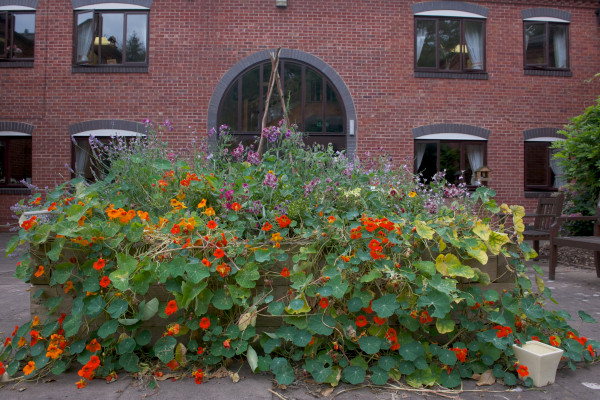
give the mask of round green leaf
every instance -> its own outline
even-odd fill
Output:
[[[136,337],[136,341],[138,345],[143,346],[147,345],[150,341],[152,337],[152,333],[148,330],[142,330]]]
[[[366,372],[363,368],[356,366],[347,366],[343,371],[342,377],[346,381],[351,384],[356,385],[364,382]]]
[[[328,368],[315,368],[311,373],[314,379],[317,383],[321,383],[325,382],[331,373],[332,372],[332,368],[330,367],[326,367]]]
[[[387,382],[389,378],[389,373],[385,370],[382,369],[377,366],[374,366],[369,369],[372,373],[372,374],[370,379],[373,384],[378,385],[385,385]]]
[[[453,388],[459,386],[462,382],[459,371],[457,369],[453,369],[449,374],[447,370],[442,370],[440,373],[440,381],[443,386],[447,388]]]
[[[396,367],[396,362],[393,357],[387,356],[382,356],[379,360],[378,365],[382,370],[388,371],[391,369]]]
[[[288,365],[287,366],[282,368],[276,373],[275,378],[279,385],[287,385],[291,384],[294,380],[295,378],[295,374],[293,369]]]
[[[306,330],[298,330],[292,339],[294,345],[295,345],[302,348],[307,346],[310,342],[312,339],[312,335]]]
[[[404,359],[408,361],[414,361],[421,356],[425,356],[425,351],[422,345],[418,341],[414,341],[400,347],[399,352]]]
[[[517,384],[517,380],[514,374],[512,373],[506,372],[504,375],[504,381],[506,385],[513,386]]]
[[[214,294],[212,300],[214,307],[220,310],[227,310],[231,309],[233,305],[233,301],[232,297],[228,295],[224,289],[218,289]]]
[[[119,360],[119,365],[129,372],[137,372],[139,369],[138,365],[139,359],[137,355],[133,353],[126,353],[121,356]]]
[[[119,324],[118,321],[113,319],[114,320],[109,320],[102,324],[98,330],[98,336],[102,338],[105,338],[112,334],[116,332],[117,329]]]
[[[135,348],[136,344],[135,340],[131,338],[125,338],[119,343],[117,348],[118,354],[123,354],[132,352]]]
[[[297,311],[298,310],[302,309],[304,306],[304,300],[302,299],[295,299],[291,301],[289,305],[292,309]]]
[[[276,301],[271,303],[270,303],[267,309],[268,312],[273,315],[281,315],[285,308],[284,302]]]
[[[446,365],[452,366],[456,363],[457,359],[455,353],[450,350],[446,349],[440,349],[438,353],[438,355],[440,362]]]
[[[331,316],[327,315],[314,315],[309,318],[308,328],[313,331],[317,334],[328,336],[332,333],[335,326],[335,320]]]
[[[59,359],[54,362],[53,367],[51,371],[54,375],[59,375],[63,373],[67,368],[68,365],[67,364],[64,360]]]
[[[111,317],[116,319],[117,318],[121,316],[128,308],[128,302],[124,300],[120,299],[115,299],[117,300],[112,301],[107,309],[107,311],[111,316]]]
[[[347,306],[349,311],[353,313],[360,311],[363,305],[361,299],[357,297],[353,297],[353,298],[349,300],[346,304]]]
[[[170,336],[166,336],[161,338],[157,340],[153,348],[156,356],[164,363],[170,362],[174,357],[174,350],[177,343],[176,339]]]
[[[375,336],[364,336],[359,339],[359,345],[361,349],[366,353],[370,355],[377,353],[381,349],[382,340]]]
[[[389,294],[373,301],[372,306],[373,311],[375,311],[379,317],[384,318],[390,317],[398,309],[399,305],[397,301],[395,295]]]

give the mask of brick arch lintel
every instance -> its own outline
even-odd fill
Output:
[[[72,4],[74,9],[81,7],[86,6],[97,4],[111,3],[128,4],[150,8],[153,0],[113,0],[115,1],[107,0],[72,0]]]
[[[434,134],[455,133],[465,134],[478,137],[486,140],[488,139],[491,131],[487,129],[475,126],[463,124],[452,124],[444,123],[442,124],[435,124],[416,127],[412,129],[413,136],[415,139],[423,136]]]
[[[522,18],[524,19],[540,17],[546,17],[555,18],[571,22],[571,13],[562,10],[551,8],[532,8],[530,9],[522,10]]]
[[[550,137],[554,138],[565,139],[565,136],[557,132],[561,130],[560,128],[544,127],[542,128],[537,128],[525,130],[523,132],[523,140],[525,141],[541,137]]]
[[[29,124],[21,122],[0,121],[0,131],[15,132],[33,135],[34,125]]]
[[[354,135],[346,134],[346,150],[348,155],[354,155],[356,151],[358,130],[356,110],[349,89],[343,80],[331,66],[321,59],[313,55],[297,50],[282,48],[280,54],[280,59],[286,59],[300,61],[310,66],[324,75],[337,90],[339,94],[346,111],[346,120],[354,120]],[[217,116],[220,103],[227,90],[233,81],[243,72],[250,67],[259,63],[270,60],[270,53],[275,53],[276,49],[270,49],[255,53],[241,60],[227,71],[216,86],[210,99],[207,116],[207,130],[217,126]],[[213,137],[208,140],[213,144]]]
[[[18,6],[29,7],[35,9],[37,8],[38,0],[0,0],[0,7],[11,6]]]
[[[72,135],[83,132],[98,130],[110,130],[110,129],[133,132],[143,134],[147,134],[147,127],[142,123],[123,120],[105,119],[107,120],[100,120],[86,121],[69,125],[69,133]]]
[[[414,14],[423,12],[439,10],[450,10],[466,12],[475,14],[480,15],[486,17],[488,16],[488,9],[484,7],[474,4],[465,2],[453,1],[429,1],[412,5],[411,7]]]

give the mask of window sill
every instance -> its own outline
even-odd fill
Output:
[[[148,66],[90,66],[72,65],[72,73],[148,73]]]
[[[417,78],[431,78],[454,79],[458,79],[481,80],[488,80],[488,73],[463,73],[455,72],[457,73],[439,72],[431,72],[415,71],[413,75]]]
[[[30,189],[26,188],[8,187],[0,187],[0,195],[29,195],[30,193]]]
[[[32,61],[19,61],[11,62],[13,61],[9,61],[5,62],[0,62],[0,68],[33,68],[34,66],[34,62]]]
[[[568,77],[572,77],[572,73],[571,71],[559,70],[554,70],[532,69],[525,69],[524,71],[524,75],[537,76],[545,76]]]
[[[556,191],[536,191],[526,190],[524,193],[524,197],[527,198],[547,198],[552,197],[558,192]]]

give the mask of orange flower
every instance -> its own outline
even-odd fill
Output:
[[[207,208],[204,212],[207,216],[211,216],[215,215],[215,212],[213,208],[211,207]]]
[[[329,306],[329,302],[327,298],[323,297],[319,302],[320,307],[324,309],[328,307]]]
[[[28,343],[26,339],[23,337],[21,337],[17,345],[19,346],[17,347],[21,347]]]
[[[385,338],[393,342],[396,342],[397,340],[397,333],[395,329],[394,328],[390,328],[386,331]]]
[[[559,347],[560,346],[560,342],[558,338],[555,336],[550,336],[549,339],[551,345],[557,347]]]
[[[292,221],[285,215],[283,215],[281,216],[276,218],[280,228],[285,228],[290,225]]]
[[[35,362],[33,361],[29,361],[27,365],[23,368],[23,371],[26,376],[31,374],[34,371],[35,367]]]
[[[31,330],[30,334],[31,336],[31,341],[30,346],[32,347],[36,344],[39,339],[44,339],[39,336],[39,332],[35,330]]]
[[[178,308],[177,304],[175,300],[170,300],[172,301],[169,301],[166,307],[165,312],[166,315],[169,316],[176,312]]]
[[[237,212],[238,211],[242,209],[240,208],[242,208],[240,204],[236,202],[234,202],[231,207],[233,210]]]
[[[497,334],[496,332],[498,338],[506,337],[513,332],[511,328],[507,326],[503,327],[504,326],[497,325],[492,328],[497,330]]]
[[[283,268],[281,272],[281,276],[284,277],[288,277],[290,276],[290,272],[288,268]]]
[[[94,269],[99,270],[103,269],[105,266],[105,261],[103,258],[99,258],[95,263],[94,261],[93,267]]]
[[[71,290],[73,290],[74,289],[73,284],[73,282],[69,280],[65,283],[64,292],[67,293]]]
[[[197,208],[204,208],[206,205],[206,201],[207,203],[206,199],[202,199],[198,205]]]
[[[176,224],[171,228],[171,233],[175,235],[176,234],[180,233],[180,226]]]
[[[519,365],[519,366],[517,369],[517,373],[523,378],[529,375],[529,372],[527,366],[523,365]]]
[[[32,321],[32,327],[40,324],[39,316],[35,315]]]
[[[39,277],[43,275],[44,273],[44,267],[41,265],[40,265],[34,275],[36,276],[34,277]]]
[[[380,325],[386,324],[384,323],[388,320],[385,318],[380,318],[377,316],[376,315],[373,319],[376,324],[382,326]]]
[[[272,225],[267,221],[262,227],[261,230],[265,231],[266,232],[271,230],[272,229]]]
[[[365,316],[361,315],[355,321],[357,327],[363,327],[367,325],[367,320]]]
[[[86,380],[82,378],[77,382],[76,383],[77,388],[79,389],[83,388],[87,386],[87,382]]]
[[[137,213],[138,217],[142,220],[147,220],[149,219],[149,215],[148,212],[141,211],[137,211]]]
[[[41,197],[37,197],[36,199],[32,199],[30,202],[30,204],[32,204],[39,205],[41,200]]]
[[[214,257],[219,259],[225,256],[225,254],[223,250],[219,248],[217,248],[213,254]]]
[[[202,265],[203,263],[206,267],[210,267],[211,266],[211,262],[206,258],[203,258],[202,261]]]
[[[216,229],[218,227],[217,223],[213,220],[210,220],[207,224],[208,229],[213,230],[211,229]]]
[[[203,377],[203,373],[202,369],[198,369],[198,370],[192,373],[192,375],[195,379],[195,383],[197,384],[201,384],[202,382]]]
[[[454,352],[457,358],[457,360],[463,363],[465,362],[468,354],[468,350],[466,348],[460,349],[462,348],[458,348],[454,347],[456,348],[449,349]]]
[[[230,342],[228,338],[227,341],[226,339],[223,343],[223,346],[227,349],[231,348],[230,347]]]
[[[106,288],[111,282],[108,276],[103,276],[99,283],[102,288]]]
[[[199,325],[199,327],[203,329],[208,329],[210,326],[210,320],[208,317],[204,317],[200,320]]]
[[[26,231],[32,228],[37,222],[36,223],[37,216],[33,215],[35,216],[31,216],[28,220],[24,221],[21,225],[21,227],[25,229]]]
[[[329,216],[328,219],[328,223],[331,224],[336,221],[336,217],[333,216]]]
[[[93,353],[97,352],[97,351],[101,350],[101,345],[97,340],[95,337],[86,347],[86,349]]]
[[[230,273],[231,269],[226,263],[221,263],[223,264],[219,264],[216,268],[216,271],[223,277],[227,276]]]
[[[54,202],[48,207],[47,211],[48,210],[49,212],[57,209],[56,205],[58,204],[55,202]]]

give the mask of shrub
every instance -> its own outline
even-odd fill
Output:
[[[75,362],[81,364],[79,388],[94,376],[113,377],[119,369],[142,375],[158,374],[164,366],[202,382],[203,371],[215,369],[231,358],[244,358],[254,371],[272,371],[280,384],[290,384],[301,369],[318,382],[359,384],[367,378],[380,385],[404,375],[412,387],[438,383],[450,388],[460,385],[461,379],[491,369],[509,385],[516,383],[512,344],[536,337],[543,341],[560,341],[570,365],[582,359],[590,361],[599,343],[582,338],[565,322],[572,317],[564,311],[548,311],[541,306],[550,293],[538,276],[536,292],[527,276],[524,262],[533,252],[522,239],[524,209],[519,206],[496,205],[492,190],[483,187],[471,194],[463,187],[447,186],[441,175],[424,185],[403,167],[396,168],[384,157],[363,164],[331,149],[305,147],[296,128],[281,124],[266,131],[270,144],[261,160],[251,147],[232,145],[225,126],[214,132],[219,139],[213,152],[191,150],[188,157],[178,157],[154,139],[131,144],[118,153],[99,147],[98,159],[110,166],[104,178],[91,184],[75,178],[50,193],[43,208],[51,212],[50,220],[42,224],[32,217],[23,218],[20,231],[10,243],[9,254],[19,244],[30,244],[30,251],[22,256],[15,275],[26,281],[44,276],[66,296],[46,299],[48,315],[19,327],[0,352],[0,361],[6,363],[8,374],[14,377],[25,364],[25,374],[60,373]],[[508,269],[515,273],[515,289],[506,291],[484,290],[490,276],[465,264],[474,259],[485,264],[491,254],[509,259]],[[143,326],[155,320],[163,321],[162,336],[152,342],[152,333]],[[280,326],[259,332],[256,326],[259,320],[280,320]],[[70,314],[60,314],[60,302],[71,300]],[[158,285],[167,296],[157,295],[151,285]],[[584,322],[594,321],[586,313],[579,313]]]

